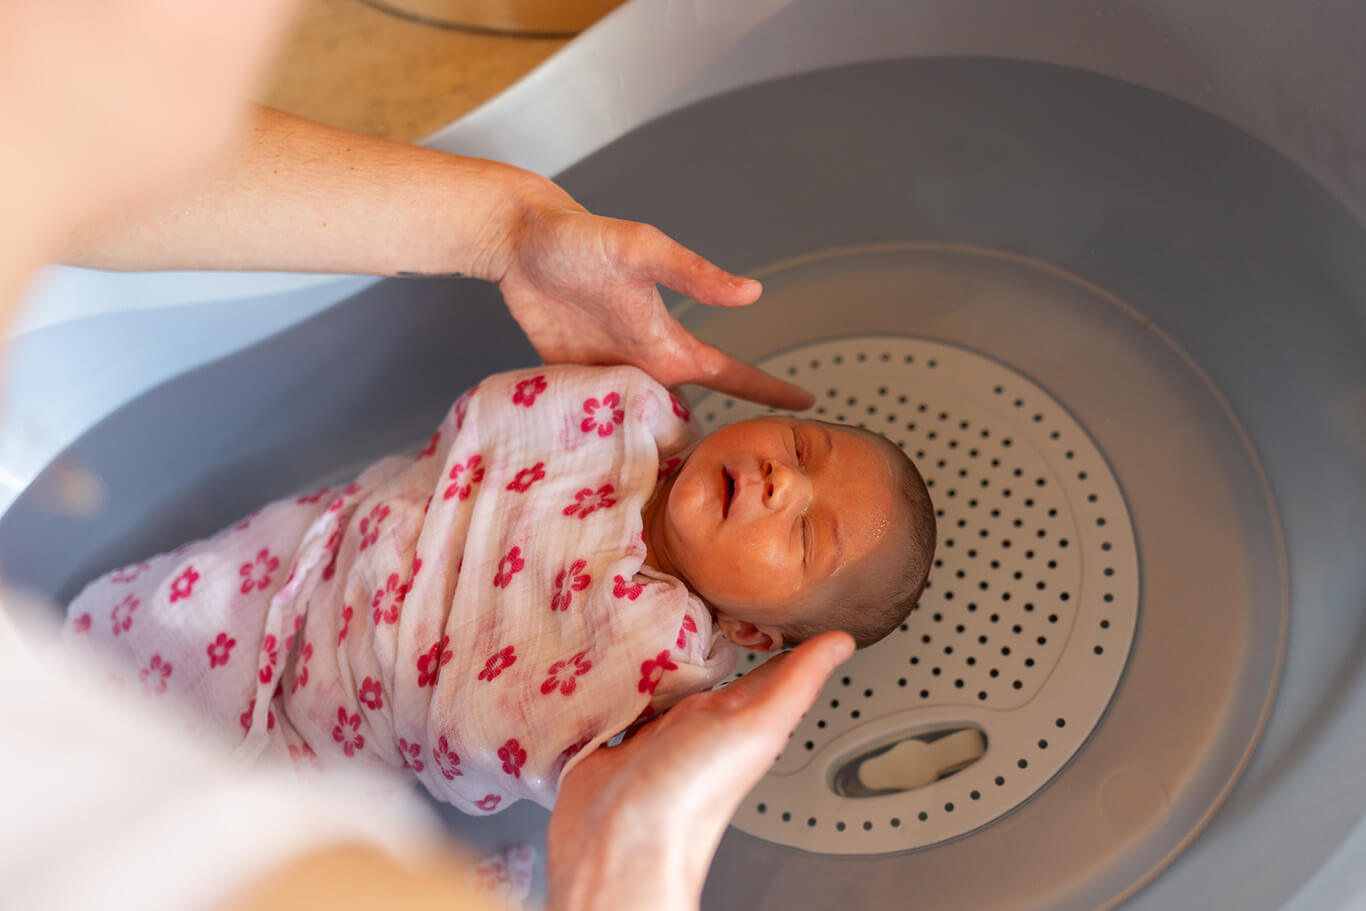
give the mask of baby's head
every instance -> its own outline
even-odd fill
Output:
[[[713,608],[724,635],[740,646],[760,650],[792,646],[824,630],[840,629],[851,633],[860,647],[872,644],[899,626],[920,597],[931,565],[936,535],[934,512],[926,487],[912,461],[895,445],[879,435],[853,427],[784,417],[765,417],[737,423],[707,436],[693,449],[677,472],[665,481],[644,514],[650,562],[681,579]]]

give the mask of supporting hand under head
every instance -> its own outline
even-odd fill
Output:
[[[608,908],[648,908],[664,911],[696,910],[706,873],[721,837],[739,803],[766,772],[833,669],[852,654],[855,642],[843,632],[828,632],[774,658],[724,688],[692,695],[618,747],[596,750],[565,776],[548,831],[549,908],[556,911]]]

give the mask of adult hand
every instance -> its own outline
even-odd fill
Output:
[[[550,823],[548,838],[549,908],[554,911],[606,908],[696,909],[706,873],[720,839],[738,804],[772,765],[803,713],[809,708],[828,675],[855,650],[853,640],[843,632],[820,634],[792,651],[776,657],[722,689],[692,695],[618,747],[595,751],[565,776]]]
[[[759,282],[731,275],[649,225],[596,216],[587,211],[551,182],[529,183],[525,204],[505,241],[499,285],[510,311],[541,356],[549,363],[615,364],[624,362],[640,367],[664,384],[697,383],[722,393],[785,409],[805,409],[814,402],[810,394],[696,339],[666,309],[655,283],[663,284],[705,305],[731,307],[752,304],[762,292]]]

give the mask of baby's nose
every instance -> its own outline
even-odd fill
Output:
[[[810,496],[810,482],[803,474],[777,461],[765,460],[761,467],[763,478],[763,499],[766,506],[775,509],[783,509],[794,502],[803,503]]]

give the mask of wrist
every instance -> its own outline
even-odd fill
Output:
[[[499,284],[518,265],[519,253],[527,238],[548,214],[565,211],[585,211],[565,191],[552,181],[538,174],[508,165],[497,164],[498,173],[496,177],[500,187],[500,200],[494,208],[495,215],[487,239],[482,245],[477,277]]]

